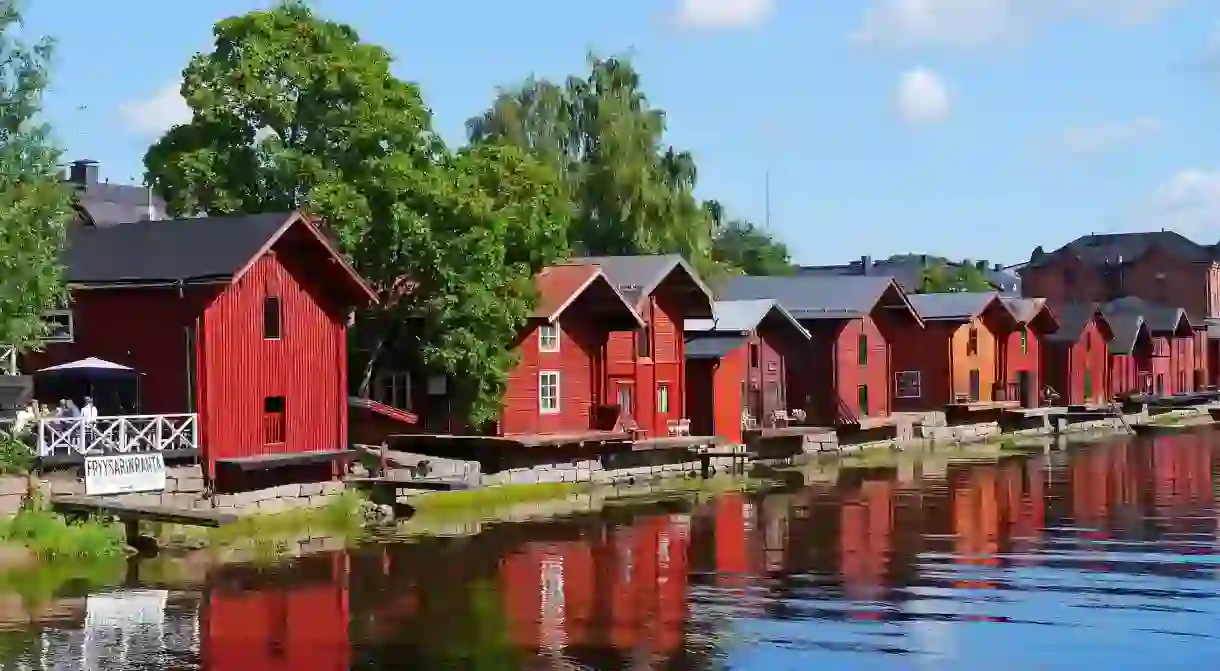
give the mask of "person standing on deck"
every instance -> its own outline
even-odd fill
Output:
[[[80,415],[85,422],[91,423],[96,421],[98,416],[98,412],[93,402],[92,398],[87,396],[84,400],[84,405],[80,412]]]

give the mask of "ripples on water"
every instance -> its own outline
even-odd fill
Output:
[[[725,494],[677,505],[617,505],[592,514],[552,522],[490,525],[474,536],[382,543],[263,568],[230,566],[215,570],[194,590],[161,591],[147,584],[24,608],[13,597],[1,602],[0,669],[206,669],[210,671],[341,671],[347,669],[967,669],[1214,669],[1220,662],[1220,591],[1216,494],[1217,433],[1193,433],[1143,443],[1122,441],[995,463],[954,464],[935,457],[897,469],[843,470],[825,466],[811,480],[765,495]]]

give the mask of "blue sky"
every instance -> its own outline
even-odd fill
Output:
[[[385,46],[397,57],[396,74],[420,84],[443,136],[460,143],[464,120],[487,106],[496,86],[513,84],[530,74],[557,77],[582,69],[585,52],[633,54],[651,100],[669,113],[668,142],[695,153],[700,171],[699,196],[720,199],[735,214],[762,221],[767,210],[765,175],[770,175],[770,225],[805,263],[829,263],[910,251],[1006,262],[1024,261],[1035,244],[1051,248],[1085,233],[1166,227],[1209,243],[1220,239],[1220,3],[1202,0],[624,0],[609,4],[553,0],[406,2],[383,0],[315,0],[319,13],[354,25],[365,39]],[[143,152],[160,130],[183,114],[173,90],[190,55],[209,48],[212,23],[221,18],[269,5],[266,0],[210,0],[202,2],[27,0],[28,35],[52,35],[60,45],[48,112],[69,158],[95,158],[111,181],[141,180]]]

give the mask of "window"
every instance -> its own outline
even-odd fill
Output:
[[[558,352],[560,348],[558,327],[552,324],[544,324],[538,327],[538,346],[540,352]]]
[[[857,389],[858,416],[861,418],[867,417],[869,413],[869,395],[867,385],[859,385]]]
[[[862,333],[858,337],[858,365],[863,366],[868,365],[868,336]]]
[[[978,355],[978,331],[977,327],[971,326],[968,333],[967,355]]]
[[[619,383],[617,391],[617,398],[621,416],[627,417],[633,415],[633,386],[628,383]]]
[[[895,398],[921,398],[921,375],[920,371],[901,371],[894,374],[895,380]]]
[[[1028,331],[1027,327],[1022,327],[1020,334],[1020,349],[1023,354],[1028,353]]]
[[[276,297],[264,297],[263,306],[263,335],[264,339],[280,339],[282,330],[280,298]]]
[[[670,413],[670,405],[669,386],[666,382],[658,385],[657,392],[657,411],[660,413]]]
[[[651,356],[651,349],[650,332],[648,327],[641,327],[636,332],[637,358],[647,358]]]
[[[539,412],[542,414],[553,414],[559,412],[559,372],[539,372]]]
[[[265,397],[264,402],[263,429],[264,444],[270,445],[286,443],[286,424],[285,399],[282,395],[275,397]]]
[[[411,377],[408,372],[396,371],[381,372],[374,378],[373,391],[373,400],[388,406],[405,410],[410,410],[412,406],[412,390]]]
[[[760,364],[760,346],[755,343],[751,343],[749,347],[750,365],[751,368],[758,368]]]
[[[48,327],[48,332],[43,341],[49,343],[72,343],[74,339],[74,322],[72,312],[68,310],[55,310],[43,313],[43,321]]]

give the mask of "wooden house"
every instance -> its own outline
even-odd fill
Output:
[[[1001,361],[998,366],[1001,384],[1007,399],[1019,401],[1023,408],[1039,407],[1041,400],[1040,391],[1042,387],[1041,354],[1044,338],[1059,329],[1059,322],[1045,300],[1040,298],[1025,298],[1003,297],[1002,300],[1017,321],[1016,327],[1005,334],[999,352]]]
[[[743,425],[746,414],[764,426],[779,413],[786,417],[789,409],[787,394],[790,357],[799,357],[809,345],[810,335],[791,314],[773,300],[717,301],[714,306],[715,318],[687,320],[685,324],[686,377],[689,388],[686,405],[693,434],[722,436],[733,444],[743,443]]]
[[[70,228],[64,257],[65,275],[71,294],[70,309],[47,315],[54,328],[43,352],[28,354],[22,367],[28,371],[94,356],[139,371],[139,416],[174,415],[187,418],[178,431],[197,430],[199,447],[209,475],[222,462],[244,470],[314,463],[325,471],[347,448],[347,329],[354,308],[375,302],[375,295],[316,225],[298,212],[133,222],[107,227],[80,225]],[[98,405],[103,415],[120,411]],[[117,417],[116,423],[136,421]]]
[[[1196,373],[1202,366],[1202,342],[1183,308],[1159,305],[1137,297],[1123,297],[1102,305],[1103,312],[1111,323],[1121,317],[1141,316],[1151,335],[1151,353],[1149,366],[1150,384],[1146,393],[1160,395],[1186,393],[1202,388],[1202,375]]]
[[[787,392],[788,405],[805,411],[808,424],[861,426],[865,418],[887,418],[893,410],[893,389],[892,344],[923,323],[904,292],[892,278],[873,276],[799,276],[736,277],[727,279],[719,296],[724,300],[773,299],[787,310],[812,336],[803,356],[793,358]]]
[[[896,340],[893,357],[894,409],[898,411],[923,411],[943,408],[947,405],[987,403],[1003,399],[1003,393],[997,394],[1001,359],[1000,350],[1005,335],[1016,328],[1016,319],[997,293],[958,292],[910,295],[910,301],[924,323],[907,327],[907,336]]]
[[[1152,363],[1154,347],[1153,338],[1143,315],[1136,312],[1113,311],[1105,314],[1114,335],[1108,344],[1109,356],[1109,368],[1108,373],[1110,396],[1115,397],[1134,394],[1150,394],[1153,390],[1153,368]]]
[[[1055,309],[1060,325],[1059,330],[1046,336],[1042,350],[1044,390],[1048,386],[1057,396],[1052,405],[1073,405],[1104,402],[1108,398],[1109,384],[1107,378],[1109,359],[1108,343],[1114,338],[1112,328],[1099,306],[1092,304],[1065,304]]]
[[[574,263],[592,264],[600,267],[609,281],[644,320],[643,325],[631,332],[617,332],[611,335],[607,350],[607,370],[609,377],[608,403],[618,406],[621,417],[634,418],[634,424],[652,437],[665,436],[673,424],[686,417],[687,390],[684,351],[683,324],[687,319],[712,318],[713,295],[691,266],[680,255],[646,255],[642,256],[611,256],[574,259]]]

